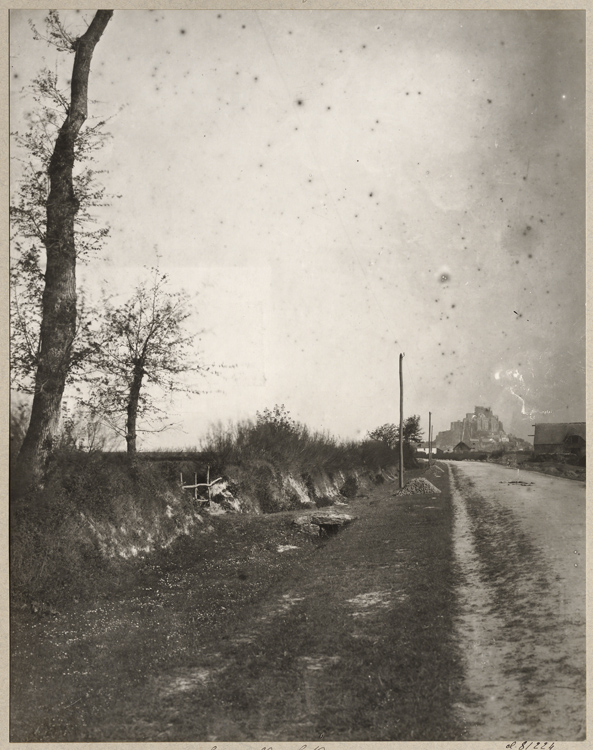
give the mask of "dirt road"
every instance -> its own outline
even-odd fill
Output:
[[[460,572],[458,593],[460,605],[457,627],[464,655],[466,686],[470,692],[470,698],[456,706],[466,726],[468,739],[487,740],[518,738],[581,740],[585,738],[585,484],[488,464],[450,462],[455,513],[454,545]]]

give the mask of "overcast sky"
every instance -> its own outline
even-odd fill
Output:
[[[101,279],[122,290],[159,251],[174,284],[196,293],[194,326],[200,330],[204,360],[237,366],[224,375],[201,383],[210,393],[176,398],[168,408],[184,430],[165,433],[142,444],[178,447],[195,444],[211,422],[254,416],[255,411],[282,402],[297,420],[346,438],[359,437],[381,423],[399,420],[398,355],[404,351],[405,414],[420,413],[425,430],[430,409],[437,434],[478,405],[491,406],[509,432],[526,437],[535,421],[585,420],[585,13],[576,11],[117,11],[96,48],[90,78],[91,116],[111,115],[112,142],[98,156],[108,190],[121,195],[104,215],[113,229],[104,251],[80,276],[93,293]],[[31,102],[22,90],[42,65],[54,69],[62,56],[66,80],[73,60],[32,39],[29,17],[41,28],[44,13],[21,10],[11,12],[12,129],[18,129]],[[67,26],[82,30],[91,13],[62,12]]]

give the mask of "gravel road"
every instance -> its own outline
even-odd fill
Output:
[[[459,596],[462,610],[456,625],[465,660],[467,698],[457,706],[469,739],[483,740],[522,739],[555,740],[585,740],[585,484],[494,465],[466,462],[461,465],[450,463],[455,513],[454,545],[459,569]]]

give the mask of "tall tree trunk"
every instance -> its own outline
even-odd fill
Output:
[[[133,378],[131,383],[127,409],[126,434],[127,450],[128,456],[134,456],[137,451],[137,442],[136,426],[140,392],[142,383],[143,376],[145,372],[142,361],[135,362]]]
[[[79,207],[73,186],[72,175],[75,158],[74,146],[81,128],[87,117],[88,83],[92,54],[114,11],[100,10],[95,15],[85,34],[77,40],[72,76],[70,108],[67,116],[59,131],[49,166],[50,191],[47,202],[46,249],[47,257],[40,337],[40,350],[30,422],[16,465],[17,479],[20,491],[36,486],[40,483],[49,454],[52,449],[59,423],[62,397],[70,364],[71,349],[76,329],[76,256],[74,230],[74,220]]]

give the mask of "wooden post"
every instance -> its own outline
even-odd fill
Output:
[[[194,497],[196,501],[198,496],[197,489],[197,473],[195,473],[194,476],[194,486],[195,484],[194,491]]]
[[[431,464],[432,442],[431,437],[431,413],[429,410],[429,421],[428,438],[428,442],[429,444],[428,449],[429,467]]]
[[[211,499],[211,494],[210,475],[210,467],[208,464],[207,471],[207,475],[208,495],[208,500],[210,503]]]
[[[403,360],[404,354],[400,352],[399,359],[399,372],[400,394],[400,413],[399,436],[399,487],[401,490],[404,486],[404,467],[403,444]]]

